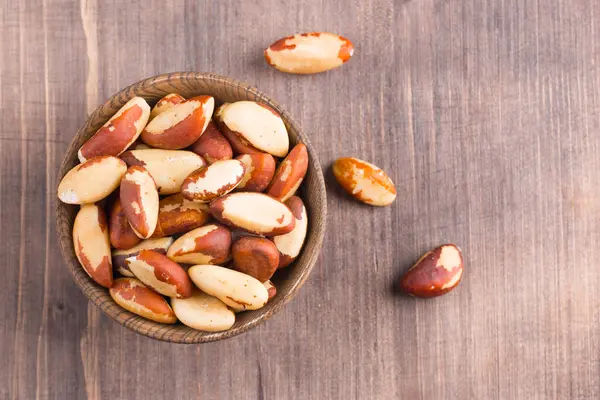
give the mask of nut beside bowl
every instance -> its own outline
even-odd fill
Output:
[[[59,180],[72,168],[79,163],[77,151],[111,116],[133,97],[140,95],[152,105],[169,93],[177,93],[187,98],[200,95],[211,95],[220,102],[231,102],[249,100],[265,103],[280,114],[287,128],[291,145],[301,142],[305,144],[310,155],[307,175],[300,189],[309,215],[309,225],[305,243],[301,253],[291,266],[279,271],[272,279],[278,294],[261,309],[240,314],[232,328],[221,332],[207,332],[195,330],[181,324],[165,325],[142,318],[118,306],[110,296],[108,290],[95,283],[80,266],[73,247],[72,232],[75,215],[80,207],[57,202],[57,227],[62,253],[67,265],[77,284],[88,298],[112,318],[133,331],[160,340],[179,343],[201,343],[225,339],[247,331],[267,319],[293,298],[310,273],[318,257],[324,235],[326,216],[326,194],[323,176],[317,157],[308,140],[299,127],[277,103],[251,86],[225,77],[208,73],[183,72],[160,75],[137,82],[114,95],[92,113],[71,142],[61,165],[59,173]]]

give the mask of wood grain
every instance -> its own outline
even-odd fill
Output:
[[[594,0],[415,0],[197,1],[134,1],[0,0],[0,259],[5,287],[0,296],[0,353],[6,361],[0,367],[0,398],[17,399],[181,398],[268,399],[306,398],[411,399],[600,399],[600,272],[594,263],[600,238],[600,136],[596,131],[600,123],[600,4]],[[329,203],[328,233],[321,258],[306,285],[289,305],[266,323],[236,339],[196,346],[171,345],[139,336],[105,317],[79,291],[61,260],[53,218],[57,172],[64,150],[88,113],[122,87],[154,74],[183,70],[210,71],[249,82],[282,104],[310,137],[325,170]],[[302,77],[282,74],[265,66],[261,51],[279,37],[310,30],[329,30],[351,38],[357,49],[352,61],[331,73]],[[462,247],[467,265],[463,281],[453,294],[431,301],[417,301],[397,295],[395,281],[421,253],[446,241]],[[371,160],[386,170],[399,188],[394,206],[378,210],[353,202],[336,186],[328,167],[335,158],[349,155]]]

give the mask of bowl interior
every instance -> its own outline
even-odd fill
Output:
[[[118,92],[91,114],[70,144],[59,172],[59,181],[72,168],[79,163],[77,156],[78,149],[89,138],[122,106],[134,96],[144,97],[152,107],[164,95],[171,93],[178,93],[187,98],[197,95],[211,95],[220,103],[247,100],[257,101],[267,104],[280,113],[286,125],[290,138],[291,146],[301,141],[307,146],[309,154],[309,168],[300,190],[300,194],[305,203],[309,218],[308,232],[302,252],[291,266],[277,272],[272,280],[277,288],[277,296],[261,309],[237,314],[234,326],[229,330],[222,332],[201,332],[182,325],[164,325],[140,317],[123,309],[114,302],[106,289],[96,284],[80,266],[74,252],[72,237],[72,230],[74,219],[79,207],[65,204],[59,201],[57,207],[57,225],[62,253],[68,267],[78,285],[89,299],[110,316],[126,327],[139,333],[160,340],[182,343],[199,343],[213,341],[235,336],[248,330],[267,319],[293,297],[307,278],[318,256],[324,235],[326,215],[326,195],[323,175],[316,155],[308,139],[285,110],[268,97],[249,85],[216,74],[186,72],[160,75],[140,81]]]

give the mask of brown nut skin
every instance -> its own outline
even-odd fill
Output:
[[[269,240],[264,238],[248,236],[240,237],[233,245],[231,249],[234,267],[238,271],[251,276],[257,279],[261,282],[265,282],[271,278],[277,269],[279,262],[279,252],[274,244]]]
[[[124,212],[131,227],[140,238],[147,239],[153,234],[157,224],[159,204],[159,195],[155,183],[153,179],[145,168],[138,166],[131,166],[121,180],[120,191],[120,201]]]
[[[130,312],[159,323],[172,324],[176,323],[177,319],[173,311],[166,300],[159,294],[145,286],[142,282],[134,278],[120,278],[115,280],[109,291],[110,295],[117,304]]]
[[[231,103],[225,103],[218,107],[214,114],[214,120],[219,130],[229,143],[232,148],[232,150],[235,155],[248,154],[261,153],[261,151],[252,146],[249,142],[230,130],[221,120],[221,116],[223,112]]]
[[[273,241],[279,251],[279,264],[278,268],[283,268],[288,266],[297,258],[301,251],[306,237],[308,226],[308,218],[306,209],[302,200],[298,196],[293,196],[285,202],[292,212],[296,221],[294,229],[290,233],[283,235],[273,237]]]
[[[57,190],[59,199],[63,202],[69,204],[85,204],[94,203],[107,197],[118,187],[122,177],[125,173],[127,169],[126,164],[119,158],[112,156],[99,156],[88,160],[83,163],[76,166],[67,172],[60,182]]]
[[[231,159],[216,162],[206,167],[197,170],[193,172],[185,178],[181,186],[181,192],[184,198],[191,200],[202,202],[208,202],[214,199],[230,192],[239,184],[244,176],[245,170],[244,164],[240,161],[235,159]]]
[[[173,238],[169,237],[164,238],[150,239],[144,240],[132,248],[120,250],[116,249],[112,251],[112,262],[114,270],[124,276],[130,277],[134,276],[126,262],[126,259],[137,255],[142,250],[147,249],[164,255],[173,242]]]
[[[245,170],[244,176],[235,190],[237,191],[256,192],[263,192],[272,180],[275,173],[276,164],[274,157],[267,153],[257,153],[253,154],[243,154],[235,158],[244,164]]]
[[[267,194],[283,202],[293,196],[302,182],[306,174],[308,167],[308,154],[306,146],[300,142],[294,147],[278,167],[274,177],[267,191]]]
[[[130,100],[86,142],[78,151],[78,157],[81,163],[94,157],[108,155],[113,156],[117,156],[124,152],[131,144],[135,142],[148,120],[150,115],[150,107],[142,97],[135,97]]]
[[[193,230],[179,237],[169,248],[166,256],[176,262],[190,264],[198,264],[217,265],[222,264],[230,259],[230,253],[232,237],[231,231],[226,227],[219,224],[208,224]]]
[[[121,204],[120,199],[116,198],[111,207],[109,222],[109,232],[110,242],[113,247],[117,249],[127,249],[136,246],[141,240],[130,226]]]
[[[189,147],[189,150],[197,154],[207,161],[210,165],[211,164],[217,161],[232,159],[233,155],[233,151],[231,146],[227,139],[222,135],[213,121],[210,121],[206,129],[200,138]]]
[[[385,206],[390,204],[396,199],[396,189],[394,183],[384,171],[375,165],[359,159],[350,157],[337,159],[332,166],[334,176],[338,182],[344,189],[348,193],[356,199],[364,203],[375,206]]]
[[[459,284],[464,268],[462,255],[460,249],[456,246],[452,244],[445,244],[426,253],[416,262],[412,268],[405,273],[400,283],[402,289],[409,294],[418,297],[427,298],[440,296],[448,292]]]
[[[189,146],[197,140],[201,136],[209,122],[213,112],[214,104],[214,99],[209,96],[198,96],[182,102],[159,114],[153,119],[148,124],[142,132],[140,138],[147,144],[152,147],[163,149],[182,149]]]
[[[251,145],[245,140],[234,133],[232,131],[222,124],[219,124],[219,127],[223,135],[231,145],[233,151],[236,155],[243,154],[251,154],[260,153],[262,152]]]
[[[285,157],[289,150],[289,138],[287,130],[281,116],[273,109],[266,104],[252,101],[237,101],[220,108],[218,115],[219,127],[221,131],[232,144],[234,151],[237,151],[232,139],[237,136],[237,142],[242,144],[246,151],[244,152],[253,152],[252,149],[257,149],[262,152],[265,152],[277,157]]]
[[[275,42],[265,50],[264,57],[269,65],[283,72],[298,74],[311,74],[323,72],[339,67],[346,62],[352,57],[354,50],[353,44],[346,38],[332,33],[322,32],[311,32],[307,33],[298,34],[281,39]]]
[[[82,206],[75,219],[73,226],[73,242],[76,255],[85,272],[98,284],[105,287],[110,287],[113,282],[113,277],[108,230],[106,216],[102,208],[95,204],[88,204]]]
[[[208,206],[205,204],[188,200],[179,193],[167,197],[159,201],[159,213],[157,226],[151,238],[157,238],[187,232],[204,225],[209,220]]]
[[[268,280],[263,283],[268,292],[268,299],[269,301],[274,297],[276,296],[277,292],[275,285],[269,280]]]
[[[271,197],[262,193],[244,192],[230,193],[215,200],[210,204],[209,211],[214,218],[227,225],[236,228],[258,235],[271,236],[283,235],[292,231],[295,225],[295,219],[291,211],[286,205]]]
[[[150,119],[154,118],[161,113],[169,109],[182,102],[186,99],[180,95],[175,93],[172,93],[167,95],[160,99],[152,109],[150,115]]]
[[[192,295],[194,286],[185,269],[164,255],[150,250],[141,250],[138,255],[128,258],[126,262],[130,269],[137,278],[149,288],[165,296],[177,298],[188,298]]]

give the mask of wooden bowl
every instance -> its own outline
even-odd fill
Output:
[[[302,252],[292,265],[277,272],[272,280],[277,287],[277,295],[264,308],[254,311],[247,311],[236,315],[236,321],[231,329],[221,332],[202,332],[187,327],[181,324],[171,325],[160,324],[140,317],[123,309],[114,302],[106,289],[96,284],[81,267],[74,252],[72,233],[74,219],[79,207],[58,202],[57,211],[57,226],[62,253],[67,266],[77,284],[88,298],[109,316],[133,331],[160,340],[179,343],[201,343],[225,339],[242,333],[265,321],[294,297],[309,275],[318,257],[324,235],[326,218],[326,193],[323,175],[317,156],[308,139],[287,112],[273,100],[249,85],[223,76],[207,73],[184,72],[160,75],[140,81],[120,91],[93,112],[79,130],[69,146],[60,168],[59,180],[78,163],[77,152],[81,145],[88,139],[120,108],[135,95],[146,99],[151,106],[166,94],[178,93],[187,98],[199,95],[211,95],[219,102],[230,102],[248,100],[266,103],[280,113],[289,133],[291,145],[302,142],[307,146],[309,155],[308,173],[302,185],[300,194],[305,203],[309,218],[308,232]]]

